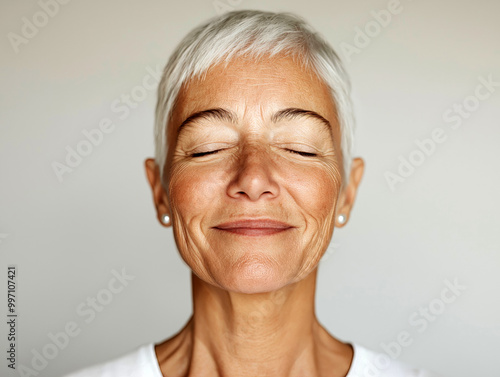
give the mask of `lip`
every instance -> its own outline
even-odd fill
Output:
[[[216,226],[214,228],[225,230],[249,229],[253,229],[258,230],[258,229],[271,231],[270,230],[280,231],[291,228],[293,228],[293,226],[289,224],[279,221],[271,219],[244,219],[236,221],[223,223]]]
[[[271,219],[242,219],[237,221],[222,223],[213,228],[218,230],[235,234],[247,236],[267,236],[283,232],[295,227],[289,224],[279,221]]]

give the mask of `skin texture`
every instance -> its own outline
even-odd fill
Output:
[[[338,214],[344,214],[348,219],[364,169],[364,162],[359,157],[353,160],[349,181],[342,190],[342,162],[339,127],[334,103],[326,85],[311,72],[287,57],[280,55],[258,61],[240,57],[233,59],[228,66],[214,65],[204,77],[192,79],[180,92],[168,130],[169,150],[165,167],[165,182],[161,183],[159,168],[151,158],[145,164],[159,220],[164,213],[170,216],[176,243],[182,257],[192,270],[193,316],[180,332],[155,348],[163,376],[346,376],[352,359],[352,347],[334,338],[319,324],[314,311],[314,298],[318,262],[327,248],[332,236]],[[291,228],[271,235],[248,236],[215,229],[218,224],[243,218],[269,218],[290,224]],[[302,115],[275,120],[272,115],[288,107],[317,112],[330,123],[329,129],[317,118]],[[189,116],[207,109],[219,109],[219,116],[199,118],[178,128]]]

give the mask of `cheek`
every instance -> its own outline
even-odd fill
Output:
[[[320,221],[324,220],[330,214],[334,211],[340,186],[340,180],[338,171],[329,166],[311,166],[295,171],[290,175],[288,175],[287,181],[292,183],[288,183],[292,195],[303,211],[308,215]]]
[[[220,174],[212,169],[210,170],[205,168],[190,166],[181,163],[171,169],[169,184],[170,199],[174,210],[184,216],[192,217],[204,213],[208,207],[213,205],[220,191]]]

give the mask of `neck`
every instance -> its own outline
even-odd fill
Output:
[[[352,358],[352,350],[350,346],[339,341],[330,336],[317,320],[314,310],[314,298],[317,270],[314,270],[309,276],[297,283],[291,284],[274,292],[254,294],[245,294],[229,292],[205,283],[193,274],[192,278],[193,300],[193,316],[181,332],[157,347],[157,354],[164,376],[301,376],[345,376]]]

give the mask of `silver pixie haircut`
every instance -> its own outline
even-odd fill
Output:
[[[349,177],[353,148],[354,118],[350,93],[350,82],[342,63],[332,47],[301,18],[289,13],[275,13],[251,10],[243,10],[230,12],[212,19],[191,31],[179,44],[166,64],[159,87],[155,118],[155,160],[160,169],[161,181],[163,182],[163,173],[168,153],[167,128],[172,116],[172,111],[181,87],[191,79],[205,74],[210,67],[223,62],[227,65],[232,58],[245,55],[256,59],[282,53],[300,61],[306,68],[311,69],[322,79],[329,88],[336,106],[338,121],[340,126],[343,163],[343,182],[345,186]]]

